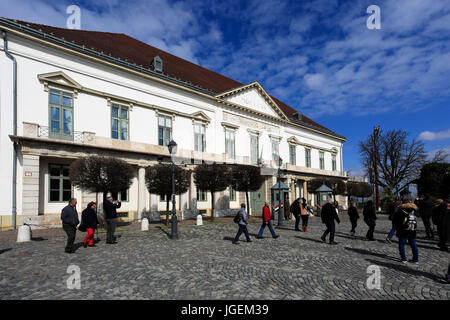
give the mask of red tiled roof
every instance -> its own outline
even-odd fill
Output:
[[[242,86],[243,84],[237,81],[173,55],[124,34],[81,30],[73,30],[20,21],[15,21],[18,23],[54,36],[79,45],[83,45],[98,52],[102,52],[115,58],[119,58],[143,67],[148,68],[156,55],[160,56],[163,62],[163,73],[170,77],[180,79],[185,82],[189,82],[198,87],[209,90],[217,94],[226,91]],[[310,126],[312,126],[334,135],[341,136],[303,115],[301,121]],[[287,117],[292,119],[296,110],[277,99],[272,97]]]

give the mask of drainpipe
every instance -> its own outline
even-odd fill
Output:
[[[6,32],[2,30],[2,36],[4,43],[4,51],[7,57],[13,61],[13,135],[17,137],[17,62],[14,56],[12,56],[8,50],[8,45]],[[15,230],[16,228],[16,218],[17,214],[16,197],[17,173],[17,161],[16,142],[13,142],[13,161],[12,184],[12,229]]]

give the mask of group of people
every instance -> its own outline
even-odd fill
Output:
[[[77,198],[71,198],[68,205],[62,209],[61,216],[63,230],[67,233],[67,241],[65,249],[65,253],[74,253],[74,242],[76,237],[77,225],[79,231],[85,232],[87,233],[83,241],[84,248],[91,247],[95,247],[94,238],[95,232],[98,228],[99,222],[97,215],[95,202],[89,202],[86,209],[82,210],[81,220],[80,224],[76,207],[77,203]],[[107,237],[106,244],[116,244],[117,237],[114,236],[116,225],[117,213],[116,209],[120,208],[121,204],[120,200],[114,201],[112,197],[108,196],[103,206],[104,210],[107,229]]]
[[[417,218],[420,214],[424,224],[426,232],[426,238],[430,239],[434,238],[433,231],[430,220],[436,225],[439,237],[439,241],[438,245],[441,250],[448,251],[447,243],[450,239],[450,203],[442,200],[437,200],[434,205],[428,195],[412,204],[408,199],[401,201],[397,198],[389,207],[389,218],[392,222],[392,227],[386,239],[387,243],[391,244],[393,236],[396,234],[399,242],[399,252],[402,263],[407,263],[405,244],[409,244],[412,250],[413,258],[409,261],[415,264],[419,264],[419,250],[416,242],[417,228]],[[320,239],[324,242],[329,234],[329,244],[334,245],[338,243],[334,241],[335,233],[335,223],[341,224],[336,205],[334,205],[331,196],[321,208],[321,219],[326,228]],[[308,232],[308,219],[312,212],[311,208],[306,204],[306,199],[302,198],[298,198],[292,203],[290,210],[295,218],[295,231],[300,231],[299,227],[300,219],[302,220],[302,232]],[[364,206],[363,211],[363,219],[368,227],[366,238],[369,241],[375,241],[374,234],[377,218],[375,206],[372,200],[368,200]],[[239,224],[239,229],[232,243],[237,244],[242,233],[244,232],[247,242],[252,242],[249,235],[247,227],[248,223],[248,215],[245,209],[244,202],[234,220]],[[271,213],[269,201],[266,201],[262,211],[262,224],[256,238],[261,239],[265,227],[268,226],[273,238],[278,238],[271,224]],[[356,232],[357,222],[360,217],[355,202],[351,202],[348,211],[349,218],[351,225],[350,235],[354,236]],[[450,263],[446,281],[450,283]]]

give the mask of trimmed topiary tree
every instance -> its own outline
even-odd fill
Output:
[[[169,219],[169,205],[171,200],[172,194],[172,164],[155,164],[157,165],[150,166],[146,168],[145,178],[148,191],[152,194],[156,194],[163,197],[166,197],[166,220],[165,224],[168,225]],[[188,171],[178,166],[175,166],[175,194],[180,195],[184,193],[188,190],[190,180]]]
[[[211,194],[211,198],[212,202],[211,207],[211,220],[214,220],[215,216],[215,192],[223,191],[231,184],[232,180],[232,175],[231,168],[225,164],[215,164],[217,163],[210,164],[202,163],[193,170],[194,174],[194,182],[198,189],[205,191],[209,191]]]
[[[259,190],[265,179],[261,174],[260,167],[245,165],[231,165],[232,175],[232,185],[236,191],[245,192],[246,196],[247,208],[250,212],[249,197],[248,193],[253,192]]]

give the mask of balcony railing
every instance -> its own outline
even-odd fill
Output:
[[[82,132],[74,131],[68,132],[64,130],[60,130],[50,129],[49,127],[43,126],[39,126],[38,129],[38,137],[46,137],[51,139],[55,139],[62,140],[79,142],[83,143],[83,134]]]

